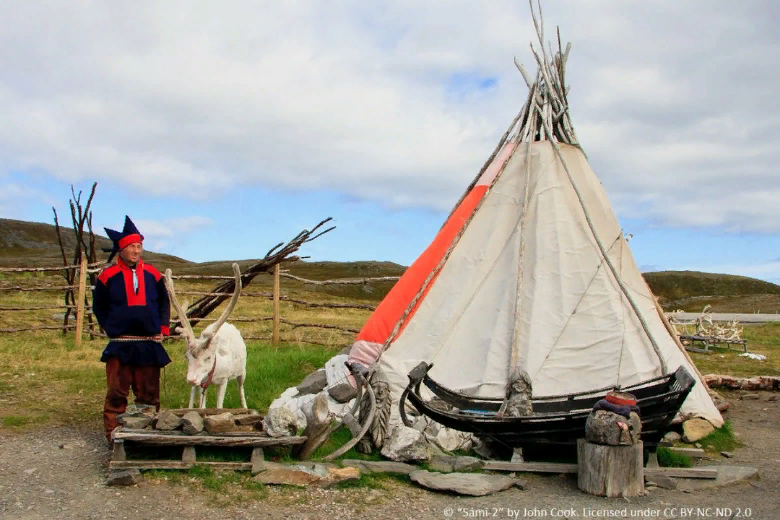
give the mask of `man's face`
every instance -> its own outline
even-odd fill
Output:
[[[126,264],[132,267],[137,264],[141,257],[143,251],[143,247],[141,243],[132,243],[120,251],[120,256]]]

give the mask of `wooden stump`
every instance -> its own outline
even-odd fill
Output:
[[[316,398],[303,406],[302,410],[307,420],[307,425],[304,431],[303,436],[307,437],[307,441],[301,446],[300,450],[295,450],[295,454],[299,459],[304,460],[308,459],[316,450],[320,446],[328,439],[328,435],[330,428],[330,416],[327,397],[324,393],[319,393]]]
[[[644,491],[643,450],[642,442],[627,446],[616,446],[593,444],[584,439],[578,439],[577,444],[578,466],[578,486],[580,490],[593,495],[612,497],[625,497],[636,496]]]

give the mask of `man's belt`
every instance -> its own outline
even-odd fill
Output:
[[[123,335],[118,337],[109,338],[110,341],[115,342],[126,342],[149,341],[154,342],[162,344],[162,340],[155,336],[137,336]]]

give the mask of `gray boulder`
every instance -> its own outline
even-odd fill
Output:
[[[132,468],[133,469],[112,470],[109,475],[107,481],[107,486],[130,486],[139,483],[143,478],[143,477],[138,469]]]
[[[203,419],[198,412],[194,411],[190,411],[185,414],[182,418],[182,431],[187,434],[192,435],[202,432],[204,428],[204,424]]]
[[[333,386],[328,389],[328,394],[335,400],[340,403],[346,403],[353,399],[357,396],[357,389],[347,382],[345,382]]]
[[[145,416],[140,417],[128,416],[119,416],[118,419],[120,423],[124,425],[125,428],[130,429],[142,429],[150,426],[152,422],[152,418]]]
[[[155,428],[159,430],[168,431],[176,430],[182,423],[182,419],[177,415],[170,411],[166,410],[159,413],[155,420]]]
[[[501,491],[516,486],[524,489],[525,484],[505,475],[498,475],[471,473],[453,473],[445,474],[419,470],[410,473],[411,480],[429,489],[458,493],[462,495],[483,496]]]
[[[419,469],[417,466],[400,462],[384,461],[354,460],[356,459],[346,459],[341,462],[346,467],[354,467],[365,473],[391,473],[408,474]]]
[[[385,442],[382,448],[381,453],[384,457],[394,461],[401,462],[423,460],[428,460],[430,457],[429,445],[423,433],[407,426],[403,425],[399,425],[393,431],[389,438]]]
[[[310,374],[295,388],[299,391],[299,395],[314,394],[318,393],[327,387],[327,379],[325,369],[320,369]]]

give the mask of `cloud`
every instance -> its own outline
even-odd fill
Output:
[[[187,217],[168,219],[162,221],[150,220],[138,220],[136,224],[140,232],[147,238],[159,239],[176,237],[178,235],[185,234],[214,224],[213,220],[209,218],[201,216],[191,216]]]
[[[257,184],[296,190],[328,189],[390,207],[417,206],[447,211],[480,167],[524,99],[526,87],[511,62],[514,55],[528,66],[534,61],[527,47],[533,33],[527,6],[506,0],[479,4],[463,0],[323,3],[306,0],[274,3],[233,2],[226,6],[206,2],[98,3],[53,6],[36,1],[0,5],[0,170],[43,170],[63,181],[95,180],[116,183],[159,196],[176,194],[197,200],[217,196],[233,188]],[[777,101],[780,97],[780,73],[771,64],[780,60],[780,38],[772,21],[780,17],[780,7],[772,2],[651,2],[640,4],[605,0],[587,3],[549,0],[544,5],[549,40],[557,23],[564,38],[574,41],[567,72],[574,125],[591,162],[621,215],[647,219],[663,227],[716,227],[733,232],[778,233],[780,226],[780,191]],[[172,234],[170,221],[154,232]]]

